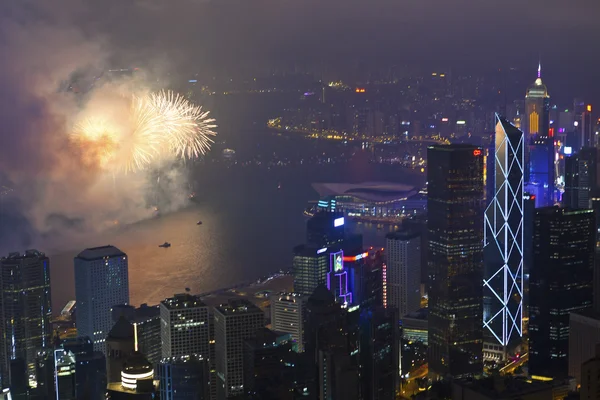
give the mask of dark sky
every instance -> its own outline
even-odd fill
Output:
[[[540,55],[549,70],[592,73],[598,60],[597,41],[600,36],[600,1],[594,0],[366,0],[195,0],[58,0],[43,3],[24,0],[5,0],[14,19],[16,5],[30,4],[28,11],[17,13],[26,22],[41,5],[47,6],[46,15],[52,15],[52,23],[63,26],[77,26],[86,30],[93,39],[108,38],[114,50],[124,50],[128,55],[156,59],[163,55],[166,60],[206,65],[216,69],[229,65],[280,60],[326,62],[342,62],[358,58],[384,63],[388,62],[478,64],[518,64],[535,63]]]
[[[238,0],[56,0],[49,2],[26,0],[5,0],[0,7],[3,16],[12,21],[17,20],[29,29],[41,23],[61,29],[76,30],[83,33],[88,40],[101,43],[107,55],[106,64],[139,65],[147,68],[166,69],[172,73],[240,71],[273,65],[325,65],[342,70],[360,62],[373,67],[405,64],[429,67],[468,67],[474,71],[508,67],[531,68],[533,78],[538,59],[542,59],[546,81],[551,89],[563,93],[572,88],[573,96],[589,97],[600,92],[600,84],[595,71],[600,59],[597,42],[600,37],[600,1],[595,0]],[[10,43],[10,30],[2,35]]]

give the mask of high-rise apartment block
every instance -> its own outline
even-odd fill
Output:
[[[101,247],[90,248],[83,251],[74,259],[75,273],[75,290],[77,306],[77,331],[79,336],[91,338],[94,343],[94,350],[105,351],[105,339],[113,324],[111,309],[114,305],[129,304],[128,263],[128,259],[126,254],[114,246],[109,245]]]

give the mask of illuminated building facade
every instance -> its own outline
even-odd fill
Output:
[[[596,143],[594,128],[594,123],[592,117],[592,105],[588,104],[587,105],[582,102],[578,105],[576,100],[575,109],[575,119],[574,123],[577,135],[578,135],[578,145],[577,149],[581,149],[587,147],[595,147]]]
[[[555,207],[537,208],[534,223],[533,252],[533,263],[530,275],[529,338],[529,375],[557,378],[567,377],[568,373],[569,314],[592,307],[593,295],[593,277],[596,235],[594,210],[572,210]]]
[[[429,190],[428,194],[429,284],[428,358],[430,378],[434,380],[450,377],[455,378],[478,375],[483,372],[483,328],[482,324],[483,290],[481,283],[483,279],[483,222],[484,209],[483,160],[482,149],[476,146],[455,144],[446,146],[429,146],[428,151],[428,174]]]
[[[174,297],[163,300],[160,304],[162,351],[163,358],[168,358],[186,356],[195,354],[199,355],[205,359],[209,359],[209,344],[210,340],[209,333],[209,307],[201,301],[199,297],[188,294],[176,294]]]
[[[387,263],[386,277],[387,283],[386,291],[387,299],[387,305],[398,309],[400,317],[416,311],[421,308],[420,306],[421,296],[420,292],[421,274],[421,238],[418,233],[407,231],[399,231],[386,235],[386,248],[385,248]]]
[[[241,395],[245,392],[243,370],[244,366],[243,359],[243,349],[244,341],[254,336],[259,329],[265,327],[265,319],[262,310],[247,300],[240,300],[236,299],[215,308],[214,314],[216,349],[217,395],[217,399],[222,400],[232,397]]]
[[[304,352],[304,337],[303,333],[304,329],[303,325],[306,303],[308,296],[296,293],[281,293],[271,297],[271,323],[272,329],[278,332],[287,333],[291,335],[293,343],[293,349],[298,352]]]
[[[75,356],[72,352],[62,349],[56,349],[54,352],[54,367],[55,389],[55,400],[76,400],[76,367]]]
[[[327,247],[322,247],[306,245],[301,245],[294,248],[294,253],[292,265],[292,269],[294,278],[294,291],[301,294],[310,295],[320,284],[326,284],[329,267],[329,255]]]
[[[111,310],[114,305],[129,304],[128,265],[127,255],[116,247],[108,245],[102,247],[90,248],[83,251],[74,259],[75,271],[75,290],[77,306],[77,317],[76,324],[78,336],[91,338],[94,343],[94,349],[105,353],[105,339],[113,325]]]
[[[121,382],[117,383],[109,383],[108,388],[108,394],[107,399],[112,400],[127,400],[131,399],[142,400],[150,400],[156,398],[156,389],[154,386],[154,372],[153,365],[139,352],[137,351],[126,360],[122,367],[121,376]]]
[[[327,275],[326,287],[335,295],[337,301],[344,305],[348,305],[352,304],[352,293],[349,286],[349,277],[348,272],[344,267],[344,254],[342,250],[338,252],[330,253],[330,269]]]
[[[524,173],[525,182],[540,186],[543,191],[536,200],[537,207],[549,206],[553,204],[555,180],[555,173],[554,164],[555,160],[554,147],[554,138],[551,134],[549,118],[550,108],[548,91],[541,78],[541,64],[538,69],[538,75],[533,85],[528,88],[525,100],[525,122],[522,126],[525,146],[524,153],[525,164]]]
[[[494,169],[489,171],[494,181],[494,195],[490,201],[485,213],[484,248],[484,278],[483,282],[484,310],[483,325],[501,346],[508,346],[511,341],[522,336],[524,263],[523,233],[524,223],[524,200],[523,195],[524,173],[524,142],[522,132],[502,117],[496,114],[495,147],[493,156],[495,160]]]
[[[344,255],[344,267],[347,269],[350,276],[350,287],[352,291],[354,305],[359,305],[361,308],[379,306],[383,305],[383,276],[384,258],[383,251],[378,250],[360,253],[354,256]]]
[[[1,384],[7,388],[16,377],[12,378],[11,360],[22,360],[31,374],[34,370],[38,350],[50,346],[52,334],[51,319],[52,314],[51,305],[50,274],[49,259],[42,253],[36,250],[27,250],[25,254],[11,253],[6,257],[0,258],[0,316],[2,325],[0,331],[0,372]],[[26,373],[24,371],[15,371],[20,375]]]

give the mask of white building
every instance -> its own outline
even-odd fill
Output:
[[[216,369],[218,380],[217,396],[219,400],[244,394],[243,363],[244,340],[255,336],[258,329],[263,328],[265,324],[264,314],[261,309],[246,300],[237,300],[230,300],[228,304],[223,304],[215,308],[214,316],[216,348]]]
[[[306,303],[308,296],[296,293],[281,293],[272,297],[271,302],[271,322],[272,330],[279,332],[291,334],[294,344],[294,349],[298,352],[304,352],[303,337],[303,319]]]
[[[163,300],[160,304],[161,332],[162,350],[162,357],[167,358],[198,355],[205,359],[209,359],[210,324],[209,307],[201,301],[199,297],[188,294],[176,294],[174,297]]]
[[[401,317],[420,309],[420,303],[421,299],[420,290],[421,264],[421,239],[418,233],[406,231],[400,231],[386,235],[386,253],[387,265],[386,276],[387,306],[397,308]]]
[[[116,247],[108,245],[102,247],[90,248],[83,251],[74,259],[75,273],[75,289],[77,309],[77,317],[76,326],[79,337],[87,336],[94,342],[94,350],[105,352],[105,339],[113,325],[111,310],[114,305],[129,304],[128,265],[127,255]]]

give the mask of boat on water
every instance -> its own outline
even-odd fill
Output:
[[[167,248],[171,247],[171,243],[167,242],[162,243],[164,244],[159,245],[159,247],[163,248]]]
[[[281,183],[278,183],[278,185],[277,189],[280,190],[281,188]]]
[[[197,224],[198,225],[202,225],[202,221],[198,221]]]

